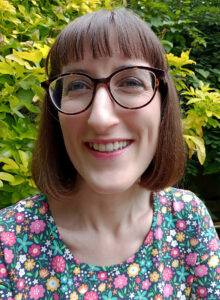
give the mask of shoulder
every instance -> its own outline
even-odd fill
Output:
[[[4,208],[0,210],[0,222],[6,218],[8,219],[10,217],[15,216],[16,213],[21,213],[28,212],[33,214],[35,212],[34,210],[38,208],[42,205],[47,206],[47,200],[45,195],[43,194],[37,194],[24,199],[19,201],[15,204]]]
[[[200,214],[201,214],[204,209],[206,209],[206,207],[204,203],[192,192],[188,190],[185,190],[171,187],[166,189],[165,189],[158,192],[157,193],[156,195],[160,203],[168,203],[168,206],[172,207],[172,210],[178,213],[186,211],[190,211],[189,210],[194,213],[196,212]]]
[[[213,222],[207,209],[205,205],[193,192],[186,190],[171,187],[160,191],[156,193],[156,197],[158,202],[159,211],[160,211],[165,215],[169,215],[178,226],[186,226],[190,228],[190,230],[194,229],[196,233],[201,232],[201,228],[214,228]]]
[[[171,188],[170,191],[172,195],[173,203],[173,207],[174,211],[178,212],[181,208],[180,202],[181,203],[183,203],[186,212],[191,214],[187,217],[191,218],[195,218],[196,215],[200,216],[200,218],[205,216],[206,214],[210,217],[207,209],[203,201],[197,197],[194,193],[188,190],[179,189],[175,188]],[[193,217],[192,216],[193,213]]]
[[[163,231],[166,232],[167,240],[172,242],[175,236],[176,241],[173,245],[177,243],[180,246],[186,247],[193,252],[198,252],[201,257],[209,257],[209,252],[218,251],[218,255],[220,255],[219,248],[220,250],[220,242],[211,218],[209,213],[204,203],[193,193],[191,191],[173,188],[170,188],[163,190],[156,193],[157,207],[158,211],[157,224],[159,224]]]
[[[44,218],[44,216],[48,208],[47,200],[45,194],[38,194],[25,199],[20,201],[13,205],[0,210],[0,238],[3,243],[5,239],[7,240],[9,236],[14,236],[18,234],[25,225],[29,225],[33,221]]]

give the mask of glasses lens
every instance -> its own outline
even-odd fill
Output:
[[[94,86],[92,81],[87,77],[82,75],[76,74],[71,74],[57,79],[50,84],[49,90],[50,96],[52,100],[56,107],[60,109],[66,113],[76,113],[80,112],[86,108],[89,104],[92,98]]]
[[[154,94],[156,87],[156,77],[154,73],[148,70],[142,69],[136,68],[138,69],[129,69],[123,70],[117,73],[113,76],[111,80],[110,85],[111,92],[116,101],[122,105],[128,108],[133,108],[142,106],[148,103],[152,98]]]

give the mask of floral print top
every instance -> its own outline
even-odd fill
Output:
[[[21,201],[14,205],[0,211],[0,238],[1,242],[0,257],[0,299],[14,300],[27,299],[41,299],[50,300],[69,299],[73,300],[82,299],[88,300],[147,299],[157,300],[162,299],[220,299],[220,244],[211,219],[204,205],[192,192],[171,188],[153,194],[154,204],[154,213],[152,225],[143,244],[136,253],[120,264],[111,266],[98,267],[81,262],[70,252],[60,236],[48,206],[47,198],[42,194],[37,195]]]

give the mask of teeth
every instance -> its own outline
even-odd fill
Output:
[[[119,147],[119,142],[114,142],[113,146],[114,150],[117,150]]]
[[[117,150],[125,148],[129,143],[129,141],[115,141],[117,142],[104,144],[98,143],[89,143],[89,147],[97,151],[104,152],[110,152],[117,151]]]
[[[112,143],[110,143],[105,146],[105,150],[108,152],[112,152],[114,149],[114,147]]]

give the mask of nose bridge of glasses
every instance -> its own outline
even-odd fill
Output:
[[[94,83],[94,98],[97,92],[97,89],[100,84],[107,88],[108,93],[111,98],[110,85],[110,81],[111,77],[110,76],[106,78],[99,78],[93,79]]]
[[[110,80],[110,76],[106,78],[101,78],[93,79],[94,83],[95,83],[95,87],[100,84],[102,84],[106,85],[109,90]]]

